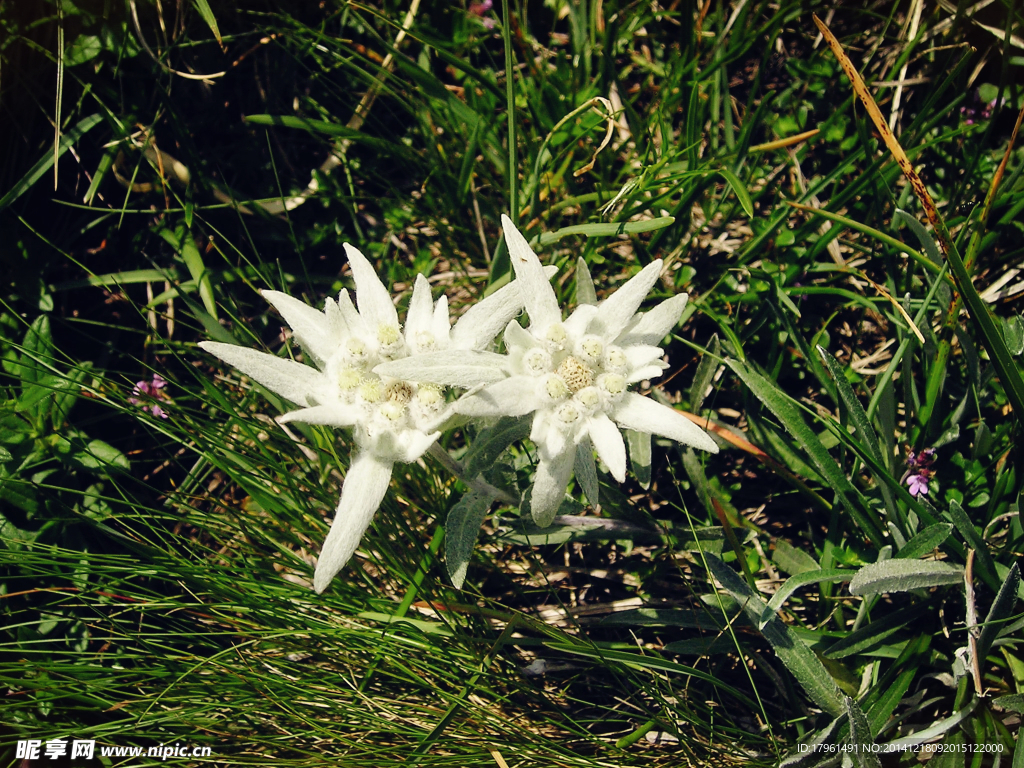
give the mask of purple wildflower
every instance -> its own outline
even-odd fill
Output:
[[[909,450],[906,461],[908,473],[903,479],[909,489],[909,493],[914,497],[924,496],[929,493],[929,485],[932,475],[931,467],[935,460],[936,451],[932,447],[917,453]]]
[[[985,103],[979,103],[980,99],[979,92],[976,92],[973,97],[972,104],[960,106],[960,113],[965,119],[965,125],[973,125],[977,122],[990,119],[994,113],[998,111],[1007,101],[1006,97],[995,98]]]
[[[469,13],[480,18],[485,28],[490,29],[494,28],[495,22],[493,18],[485,17],[493,8],[493,0],[481,0],[481,2],[474,2],[470,4]]]
[[[917,469],[926,470],[931,466],[935,459],[935,449],[928,448],[917,454],[913,451],[908,452],[906,463],[909,470],[913,470]]]
[[[906,483],[909,487],[909,493],[915,497],[927,495],[929,490],[928,483],[929,478],[925,472],[917,474],[912,474],[907,478]]]
[[[146,403],[147,400],[157,400],[166,399],[162,391],[166,386],[167,382],[159,374],[155,374],[151,380],[143,380],[136,382],[132,394],[127,401],[133,405],[142,405],[142,410],[149,412],[155,417],[166,419],[168,415],[157,402]]]

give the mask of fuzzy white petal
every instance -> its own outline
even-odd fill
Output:
[[[417,274],[406,318],[405,330],[407,339],[413,346],[417,334],[425,332],[432,333],[433,315],[433,304],[430,285],[427,280],[422,274]]]
[[[414,462],[423,456],[434,442],[440,437],[440,432],[426,433],[413,429],[409,429],[402,432],[395,441],[394,450],[394,455],[398,461],[406,463]]]
[[[537,445],[541,458],[547,460],[565,453],[572,454],[575,449],[575,445],[569,445],[570,432],[557,418],[552,411],[542,411],[535,416],[531,429],[530,439]]]
[[[530,317],[531,325],[543,330],[552,324],[561,321],[561,312],[553,289],[537,256],[529,246],[525,238],[506,215],[501,215],[502,227],[511,262],[517,278],[526,310]]]
[[[371,331],[376,335],[376,329],[382,326],[398,327],[399,323],[397,312],[388,289],[380,280],[371,264],[362,253],[347,243],[345,249],[356,285],[356,297],[359,313],[370,326]]]
[[[639,316],[636,321],[614,342],[623,347],[636,344],[657,346],[674,327],[679,321],[687,303],[688,298],[687,294],[679,294],[659,303],[654,309]]]
[[[336,428],[350,427],[358,423],[361,417],[361,412],[356,406],[336,405],[321,405],[289,412],[279,417],[278,422],[283,423],[296,422],[328,426]]]
[[[282,316],[292,330],[295,338],[301,346],[309,352],[320,366],[331,356],[341,341],[340,337],[334,336],[326,314],[280,291],[265,290],[260,293]]]
[[[517,320],[512,320],[507,325],[505,329],[503,339],[507,348],[512,349],[526,350],[538,345],[538,343],[534,336],[520,326]]]
[[[538,464],[530,499],[531,514],[537,526],[546,527],[550,525],[565,496],[566,488],[573,469],[575,451],[566,451],[556,456],[541,460]]]
[[[451,324],[449,312],[449,305],[447,295],[442,294],[438,300],[434,311],[431,330],[437,340],[438,344],[445,348],[449,345],[451,329]]]
[[[356,455],[344,480],[341,498],[329,533],[319,556],[314,576],[314,587],[317,593],[322,593],[336,574],[344,567],[356,549],[386,493],[392,472],[393,464],[364,453]]]
[[[466,388],[497,382],[506,377],[505,369],[508,361],[506,356],[490,352],[464,350],[459,352],[441,351],[421,354],[383,363],[373,369],[378,375],[410,381],[428,382],[444,386],[454,386]]]
[[[328,332],[328,336],[332,339],[336,339],[339,343],[350,335],[351,331],[349,330],[348,325],[336,301],[329,296],[325,302],[324,313],[327,324]]]
[[[624,352],[628,361],[630,368],[636,368],[648,365],[662,358],[664,353],[659,347],[653,346],[636,345],[624,348]]]
[[[522,311],[524,304],[520,282],[512,281],[469,308],[455,324],[451,332],[451,345],[459,349],[484,349],[497,337],[510,321]],[[557,273],[557,268],[553,266],[544,266],[545,277],[549,279]]]
[[[677,442],[713,453],[718,453],[718,446],[707,433],[680,413],[669,407],[634,393],[626,393],[613,409],[611,416],[623,428],[664,436]]]
[[[626,461],[626,454],[624,442],[617,426],[602,412],[591,417],[588,421],[588,429],[590,438],[600,457],[616,480],[621,483],[625,481]]]
[[[346,327],[348,333],[354,335],[365,336],[369,333],[369,329],[365,321],[360,315],[356,309],[347,290],[342,289],[339,294],[337,303],[340,315]]]
[[[579,482],[590,505],[596,507],[599,503],[599,487],[595,461],[593,454],[594,448],[589,436],[583,438],[577,447],[574,463],[574,470],[577,481]]]
[[[454,325],[451,336],[453,346],[460,349],[481,349],[489,344],[522,309],[523,302],[518,284],[513,281],[471,307],[466,312]]]
[[[610,341],[619,336],[633,318],[638,308],[659,277],[662,265],[661,260],[656,260],[643,269],[598,306],[600,312],[591,325],[591,332],[602,336]]]
[[[478,417],[501,416],[521,416],[536,410],[542,402],[537,390],[536,380],[529,376],[512,376],[487,386],[479,392],[456,401],[454,408],[456,413]]]
[[[582,304],[566,319],[564,326],[567,333],[571,336],[579,337],[587,333],[588,329],[599,311],[597,306],[590,304]]]
[[[312,367],[255,350],[235,345],[216,342],[200,342],[199,346],[237,369],[273,392],[304,407],[316,404],[323,379],[322,374]]]
[[[585,260],[581,257],[578,257],[576,269],[576,299],[578,305],[592,305],[597,304],[597,299],[594,285],[591,274]]]
[[[626,384],[629,385],[646,380],[650,380],[659,377],[668,368],[667,364],[661,361],[657,362],[631,370],[629,374],[626,378]]]

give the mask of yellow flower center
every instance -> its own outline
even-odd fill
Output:
[[[433,408],[443,402],[443,392],[439,386],[431,384],[420,384],[417,394],[417,399],[420,404],[428,408]]]
[[[573,404],[570,402],[564,404],[557,409],[556,416],[561,422],[567,425],[576,422],[581,416],[579,409]]]
[[[403,381],[399,381],[391,384],[386,388],[385,395],[386,400],[403,406],[410,401],[413,393],[412,387],[407,383]]]
[[[618,374],[606,374],[601,376],[598,383],[600,387],[610,394],[615,395],[621,394],[625,389],[626,382],[624,377]]]
[[[539,347],[534,347],[527,351],[523,358],[523,367],[530,373],[536,375],[544,372],[550,370],[551,364],[551,357],[547,352]]]
[[[588,358],[588,361],[593,363],[599,361],[604,351],[604,345],[601,339],[595,336],[591,336],[583,339],[580,347],[584,357]]]
[[[565,329],[561,323],[553,323],[547,330],[545,336],[547,340],[556,344],[562,344],[566,339],[567,335]]]
[[[346,342],[346,349],[353,358],[360,359],[366,355],[366,346],[364,342],[357,337],[350,337]]]
[[[360,386],[358,392],[361,399],[367,403],[376,403],[380,401],[382,397],[382,391],[381,382],[377,379],[366,379]]]
[[[562,377],[556,374],[552,374],[547,377],[545,381],[545,386],[547,394],[551,399],[560,399],[566,397],[569,393],[569,389],[566,383]]]
[[[378,329],[377,337],[380,344],[385,347],[395,345],[400,339],[400,329],[396,326],[381,324]]]
[[[626,368],[628,363],[627,357],[621,348],[613,346],[607,349],[606,354],[606,367],[613,370],[621,370]]]
[[[386,402],[380,406],[379,412],[384,419],[390,422],[396,422],[400,421],[404,418],[406,410],[405,405],[397,402]]]
[[[586,408],[595,408],[600,402],[600,395],[598,391],[595,387],[590,386],[581,390],[576,394],[575,399]]]
[[[569,391],[575,394],[582,389],[591,385],[593,381],[593,372],[589,367],[573,356],[569,356],[562,361],[556,372],[560,378],[564,381]]]
[[[340,371],[337,378],[338,388],[345,392],[348,392],[358,387],[361,381],[362,377],[361,373],[357,370],[353,368],[347,368]]]

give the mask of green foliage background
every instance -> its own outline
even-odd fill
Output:
[[[71,737],[108,745],[209,744],[216,765],[630,765],[826,763],[841,745],[927,739],[948,749],[936,765],[1024,765],[1016,740],[1024,675],[1020,652],[1021,424],[1010,366],[1022,368],[1024,157],[1011,139],[1020,102],[1022,11],[1008,0],[971,8],[899,2],[835,9],[812,2],[549,2],[503,9],[454,4],[62,0],[0,6],[0,593],[0,751],[13,766],[17,740]],[[672,368],[651,395],[705,418],[726,449],[710,459],[654,442],[650,475],[620,487],[602,481],[600,518],[567,500],[560,526],[537,532],[502,507],[484,524],[462,591],[451,587],[443,556],[444,520],[465,489],[436,464],[404,465],[356,559],[323,597],[310,590],[311,571],[346,469],[346,436],[272,421],[288,405],[200,353],[199,339],[233,340],[290,355],[281,324],[256,291],[274,287],[315,303],[349,285],[340,246],[355,243],[405,301],[416,273],[425,273],[458,311],[509,274],[497,221],[510,212],[546,262],[560,267],[555,290],[571,305],[577,258],[589,265],[600,298],[656,257],[667,263],[657,299],[686,290],[692,301],[666,348]],[[948,224],[976,290],[949,271],[915,199],[811,21],[826,18],[869,84]],[[494,478],[529,479],[532,448],[523,440],[497,458]],[[134,402],[136,381],[165,379],[157,398]],[[927,495],[910,495],[909,475],[927,473]],[[886,755],[882,765],[913,765],[918,753]],[[471,435],[457,435],[445,447],[461,458]],[[828,746],[799,754],[794,744],[816,738]]]

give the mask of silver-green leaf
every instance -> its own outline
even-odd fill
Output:
[[[954,584],[963,582],[963,569],[944,562],[901,559],[892,559],[864,566],[855,574],[850,584],[850,592],[854,595],[862,595],[910,591],[915,589]]]
[[[447,569],[453,585],[457,588],[461,588],[465,580],[469,562],[480,528],[485,520],[493,499],[490,495],[470,491],[450,509],[445,526],[445,549]]]

